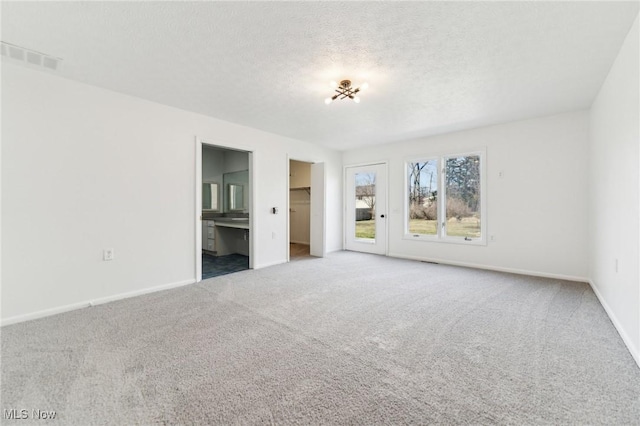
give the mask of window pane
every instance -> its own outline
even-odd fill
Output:
[[[355,192],[356,196],[355,205],[356,210],[355,215],[355,238],[375,239],[376,226],[375,225],[375,195],[376,173],[355,173]]]
[[[480,197],[480,158],[478,154],[469,156],[447,158],[445,164],[446,184],[445,188],[446,194],[446,235],[469,238],[481,238]]]
[[[408,163],[408,176],[409,186],[408,201],[409,205],[408,214],[408,232],[412,234],[433,235],[437,234],[438,210],[437,205],[438,172],[437,167],[438,162],[434,159],[423,162]]]

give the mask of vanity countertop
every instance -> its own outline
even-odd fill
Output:
[[[248,218],[217,218],[213,219],[215,226],[234,228],[245,229],[249,229],[249,223]]]

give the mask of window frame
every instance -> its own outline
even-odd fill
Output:
[[[465,151],[453,151],[437,154],[407,157],[403,163],[404,183],[403,240],[483,246],[487,246],[487,237],[488,233],[487,224],[487,184],[486,161],[486,148]],[[447,197],[446,188],[446,160],[452,158],[466,157],[467,156],[478,156],[480,161],[480,204],[479,208],[481,233],[479,238],[465,239],[469,237],[453,236],[447,235],[446,230],[447,223],[446,216],[446,201]],[[426,162],[436,159],[438,169],[437,226],[437,234],[415,234],[409,232],[409,215],[410,211],[409,194],[410,190],[409,173],[409,163]]]

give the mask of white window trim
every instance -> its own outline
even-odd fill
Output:
[[[469,151],[451,152],[443,154],[418,156],[406,158],[403,164],[404,182],[404,200],[403,239],[413,241],[430,242],[482,246],[487,246],[487,207],[486,147]],[[480,204],[481,226],[481,237],[468,240],[463,237],[447,236],[444,227],[446,227],[446,193],[445,188],[446,182],[445,169],[445,161],[449,158],[463,157],[477,155],[480,157],[480,187],[481,195]],[[419,234],[408,233],[409,217],[409,188],[408,163],[424,162],[436,159],[438,170],[438,215],[437,232],[435,235]]]

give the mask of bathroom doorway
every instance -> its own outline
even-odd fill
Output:
[[[196,260],[196,281],[245,270],[253,267],[252,218],[251,212],[253,203],[253,154],[249,151],[218,145],[209,144],[197,139],[196,144]]]

